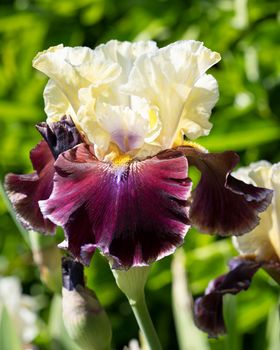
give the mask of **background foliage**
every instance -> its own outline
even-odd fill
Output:
[[[198,141],[212,151],[235,150],[239,152],[242,166],[262,158],[274,162],[280,161],[280,52],[279,1],[253,0],[196,0],[74,0],[0,0],[0,172],[2,180],[7,172],[23,173],[31,170],[28,156],[29,150],[41,139],[34,127],[35,123],[44,120],[42,92],[47,79],[32,68],[31,61],[37,52],[60,43],[71,46],[82,45],[93,47],[112,38],[126,40],[154,39],[162,46],[179,39],[197,39],[203,41],[206,46],[221,53],[222,61],[210,71],[217,78],[220,88],[220,99],[211,118],[214,126],[211,135]],[[21,280],[24,292],[40,299],[40,333],[34,343],[41,349],[71,349],[68,340],[58,341],[56,324],[59,320],[59,313],[52,292],[41,283],[37,267],[33,264],[31,251],[11,217],[3,200],[0,204],[0,275],[17,275]],[[225,337],[208,341],[211,349],[238,349],[271,350],[278,348],[275,342],[275,309],[279,291],[274,283],[264,272],[259,271],[249,291],[241,294],[236,298],[235,312],[231,313],[234,322],[234,343]],[[235,252],[229,239],[221,240],[192,231],[187,235],[184,247],[191,291],[195,297],[202,293],[210,279],[226,271],[226,262]],[[138,337],[138,330],[126,300],[117,289],[106,261],[97,254],[88,273],[88,283],[96,292],[109,314],[113,328],[113,344],[115,349],[120,349],[132,338]],[[164,349],[178,349],[176,338],[171,303],[171,280],[170,263],[173,258],[169,257],[155,264],[147,286],[148,303]]]

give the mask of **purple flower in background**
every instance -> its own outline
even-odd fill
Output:
[[[152,41],[135,43],[111,41],[92,50],[86,47],[64,47],[60,45],[38,54],[33,61],[34,67],[46,74],[50,78],[44,91],[45,109],[48,117],[46,122],[36,126],[45,139],[30,153],[35,172],[30,175],[7,175],[6,188],[19,218],[26,227],[53,234],[56,224],[64,228],[66,239],[63,245],[78,259],[88,264],[96,247],[112,259],[116,268],[146,265],[171,253],[182,243],[191,224],[203,232],[223,235],[241,235],[257,226],[259,222],[258,214],[266,209],[271,200],[271,191],[245,183],[229,175],[239,159],[235,152],[211,153],[190,141],[209,133],[212,125],[209,121],[211,111],[218,99],[218,88],[216,80],[205,72],[220,60],[220,55],[204,47],[202,43],[194,41],[180,41],[160,49]],[[195,165],[201,171],[201,179],[195,190],[191,193],[192,182],[188,177],[188,165]]]
[[[211,336],[217,336],[226,332],[226,328],[223,318],[223,296],[228,293],[231,294],[236,294],[249,288],[253,277],[259,268],[264,268],[280,285],[280,163],[272,165],[268,162],[264,161],[260,161],[237,171],[233,175],[248,184],[261,186],[269,188],[275,192],[271,204],[265,212],[261,214],[261,220],[259,225],[249,233],[239,237],[233,237],[233,242],[241,256],[231,260],[229,264],[230,270],[227,274],[221,276],[210,282],[204,296],[196,300],[195,305],[195,318],[197,326],[206,332]]]

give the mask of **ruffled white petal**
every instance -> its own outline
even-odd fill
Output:
[[[130,101],[129,96],[120,92],[120,85],[127,83],[130,73],[135,61],[139,56],[144,55],[148,53],[154,52],[158,50],[156,43],[152,41],[143,41],[132,43],[126,41],[122,42],[116,40],[112,40],[104,44],[99,45],[94,51],[98,56],[103,57],[104,60],[107,59],[111,60],[112,62],[116,62],[121,69],[121,72],[117,78],[112,83],[107,85],[107,91],[100,96],[103,102],[108,103],[112,105],[129,105]]]
[[[269,231],[270,240],[280,260],[280,163],[279,163],[272,165],[271,172],[271,186],[274,191],[274,196],[272,206],[273,207],[272,212],[272,228],[270,232]]]
[[[54,81],[50,79],[45,87],[43,95],[45,104],[45,112],[47,115],[47,122],[50,123],[59,121],[62,117],[66,115],[70,115],[74,121],[75,119],[75,113],[69,101],[61,90],[58,86]]]
[[[261,219],[260,224],[251,232],[242,236],[236,237],[233,240],[236,247],[241,254],[251,254],[256,255],[257,259],[261,260],[280,259],[280,163],[273,165],[266,161],[262,161],[252,164],[248,167],[241,168],[236,172],[233,175],[241,180],[256,186],[265,187],[274,190],[274,194],[272,202],[268,209],[260,215]]]
[[[195,84],[189,95],[184,106],[183,112],[181,116],[179,127],[178,129],[183,131],[183,132],[188,138],[192,140],[197,138],[201,136],[208,135],[211,129],[212,125],[209,121],[210,116],[213,108],[217,102],[219,97],[218,85],[216,79],[211,75],[204,74]]]
[[[67,98],[72,106],[75,112],[77,112],[79,105],[78,93],[79,89],[93,84],[97,86],[102,84],[106,84],[117,78],[120,74],[121,70],[118,64],[102,57],[98,53],[86,47],[63,47],[63,45],[58,45],[40,53],[33,59],[33,66],[37,69],[45,74],[55,82]]]
[[[57,46],[38,54],[33,61],[34,67],[46,74],[50,79],[44,91],[45,109],[48,116],[48,121],[56,121],[66,114],[70,114],[76,125],[82,130],[89,142],[94,144],[99,157],[105,159],[111,152],[115,153],[114,145],[119,147],[119,151],[123,153],[128,152],[139,158],[145,155],[153,155],[156,150],[162,150],[173,146],[179,135],[185,134],[188,138],[193,139],[208,134],[211,128],[209,117],[212,109],[218,98],[218,89],[216,80],[211,76],[205,74],[206,70],[220,60],[219,54],[208,49],[201,42],[193,41],[180,41],[159,50],[153,41],[131,43],[112,40],[105,44],[100,45],[94,50],[84,47],[69,47]]]
[[[220,55],[204,47],[202,43],[194,41],[182,41],[170,45],[153,53],[140,56],[136,61],[130,75],[128,83],[120,89],[127,94],[133,94],[147,99],[151,104],[155,105],[159,108],[162,125],[162,130],[159,136],[159,141],[163,149],[171,147],[179,128],[181,116],[190,94],[195,85],[205,72],[209,68],[220,60]]]

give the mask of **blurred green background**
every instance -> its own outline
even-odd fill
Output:
[[[23,173],[31,171],[28,152],[41,139],[33,124],[45,119],[42,92],[47,79],[32,68],[31,61],[37,52],[60,43],[70,46],[85,45],[93,48],[98,44],[113,39],[134,41],[138,40],[155,39],[160,47],[179,39],[195,39],[203,41],[206,46],[221,53],[222,61],[210,71],[220,83],[220,99],[210,118],[214,125],[210,136],[198,140],[211,151],[235,150],[240,154],[242,166],[262,158],[274,162],[280,161],[280,8],[279,1],[253,0],[199,0],[141,0],[18,0],[14,1],[0,0],[0,167],[1,181],[7,172]],[[72,350],[68,340],[59,340],[58,323],[59,309],[51,291],[41,283],[39,272],[33,261],[31,251],[9,213],[3,200],[0,204],[0,276],[16,275],[20,278],[24,293],[36,297],[41,305],[38,311],[40,333],[33,342],[40,349]],[[279,346],[275,320],[279,291],[276,284],[261,270],[255,277],[251,289],[237,296],[232,315],[235,325],[234,338],[223,337],[209,341],[209,348],[217,350],[230,349],[277,350]],[[220,239],[200,234],[191,229],[185,240],[186,265],[192,294],[196,297],[202,293],[210,279],[226,271],[226,262],[235,252],[229,239]],[[116,286],[106,261],[98,253],[94,258],[88,276],[88,283],[95,291],[109,314],[113,328],[113,349],[121,349],[132,338],[138,338],[138,329],[126,300]],[[148,303],[164,349],[178,349],[171,303],[171,276],[170,267],[172,256],[154,264],[147,286]]]

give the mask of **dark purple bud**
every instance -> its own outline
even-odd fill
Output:
[[[63,287],[70,291],[75,290],[77,285],[85,286],[84,275],[84,268],[82,264],[78,262],[71,259],[72,258],[63,257],[62,260],[62,283]]]
[[[199,169],[201,173],[201,179],[193,194],[193,198],[190,210],[190,217],[191,223],[204,233],[217,234],[224,236],[235,235],[241,235],[254,229],[258,224],[260,220],[258,214],[264,211],[271,202],[273,191],[268,189],[257,187],[243,182],[231,176],[230,173],[239,161],[239,157],[236,153],[229,151],[221,153],[206,153],[196,148],[188,147],[178,147],[177,149],[183,152],[189,161],[189,165],[193,165]]]
[[[82,142],[80,135],[71,118],[66,116],[57,122],[51,123],[42,122],[36,125],[37,129],[46,141],[48,144],[52,152],[55,159],[57,159],[60,154],[72,148],[78,144]]]

